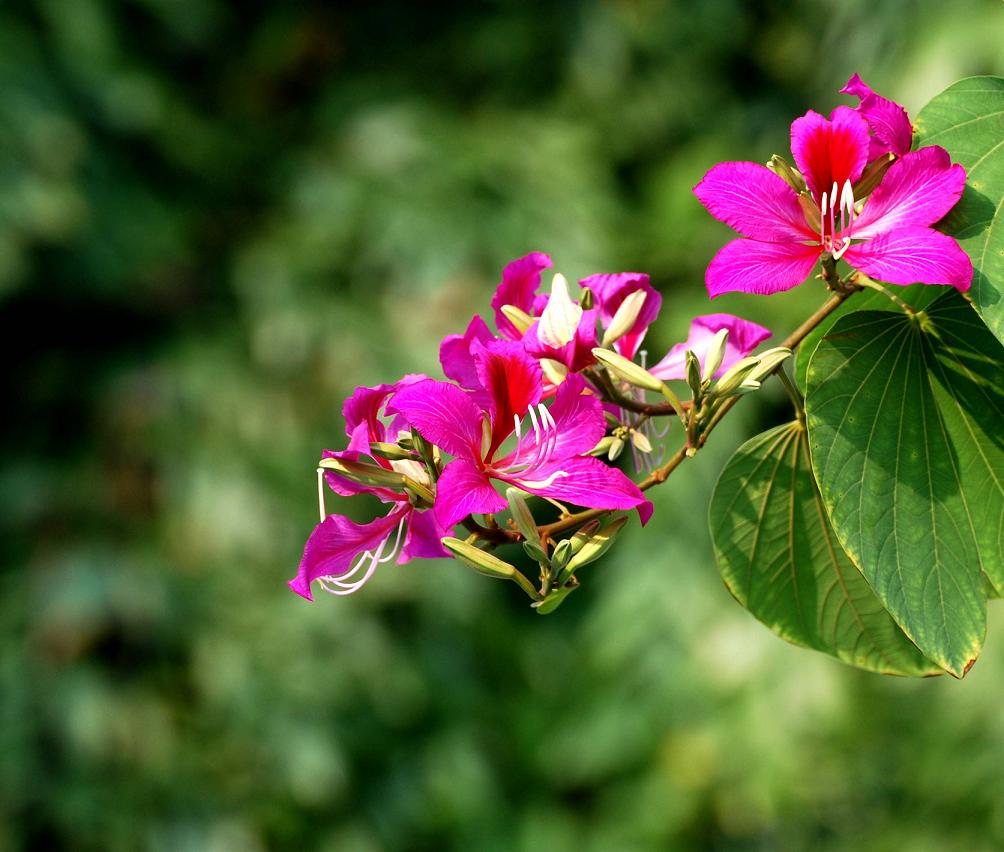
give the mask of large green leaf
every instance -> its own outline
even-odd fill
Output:
[[[1004,79],[997,77],[974,77],[959,81],[934,98],[916,117],[916,146],[939,145],[947,149],[953,160],[962,164],[967,170],[967,185],[962,199],[941,224],[942,229],[956,237],[972,259],[975,272],[971,294],[977,309],[998,339],[1004,341],[1004,191]]]
[[[850,664],[881,673],[916,675],[940,673],[940,668],[928,661],[901,631],[834,537],[811,471],[805,425],[796,421],[758,435],[741,446],[729,461],[717,482],[709,510],[710,526],[719,568],[727,587],[741,604],[778,635],[796,644],[826,652]]]
[[[804,390],[806,386],[805,379],[811,355],[819,342],[840,318],[856,311],[865,310],[881,310],[898,311],[902,310],[883,293],[868,289],[852,295],[828,317],[808,334],[798,346],[795,363],[795,373],[798,386]],[[908,304],[917,309],[925,308],[945,291],[947,287],[919,284],[915,284],[905,287],[892,286],[899,297]]]
[[[926,655],[955,676],[962,676],[978,655],[985,631],[986,596],[981,570],[999,592],[1004,583],[1004,351],[962,297],[951,290],[918,316],[872,311],[856,313],[839,320],[814,351],[808,370],[806,404],[813,469],[836,536],[894,618]]]

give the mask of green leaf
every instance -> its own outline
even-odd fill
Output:
[[[810,468],[807,434],[803,424],[793,421],[750,439],[730,459],[716,485],[709,511],[710,527],[720,572],[732,595],[771,630],[790,642],[827,653],[857,667],[888,674],[921,675],[940,673],[940,668],[924,658],[888,614],[860,572],[835,540]]]
[[[877,311],[860,312],[840,319],[814,351],[807,375],[806,410],[813,469],[831,522],[839,540],[903,630],[929,658],[960,678],[979,654],[985,632],[986,598],[981,570],[999,591],[1004,587],[1004,352],[961,295],[949,290],[925,312],[915,316]]]
[[[997,77],[974,77],[959,81],[934,98],[917,116],[915,146],[939,145],[947,149],[954,161],[962,164],[967,172],[966,189],[960,201],[938,227],[955,236],[974,262],[974,275],[971,295],[978,311],[999,340],[1004,341],[1004,191],[1004,79]]]
[[[882,293],[869,289],[852,295],[828,317],[807,335],[799,345],[796,352],[795,375],[799,387],[804,391],[806,387],[805,378],[811,356],[819,342],[840,318],[860,310],[887,310],[899,312],[900,308]],[[946,291],[946,287],[918,284],[905,287],[889,285],[900,298],[908,304],[918,310],[925,308]]]

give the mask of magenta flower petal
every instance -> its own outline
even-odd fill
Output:
[[[856,72],[839,92],[858,97],[860,101],[858,111],[867,122],[872,134],[870,145],[869,160],[873,160],[884,154],[891,152],[900,157],[905,156],[910,150],[912,143],[912,126],[906,111],[901,105],[878,95],[862,81]]]
[[[512,340],[521,340],[522,334],[502,312],[501,308],[505,305],[512,305],[529,314],[533,314],[536,294],[539,289],[542,271],[552,266],[552,262],[549,256],[540,252],[534,252],[510,262],[503,271],[501,281],[490,303],[495,312],[496,326],[500,334]]]
[[[695,195],[714,217],[727,224],[744,236],[768,242],[790,242],[816,238],[807,224],[795,191],[780,177],[765,167],[752,162],[725,162],[714,166],[694,189]]]
[[[770,330],[755,323],[729,314],[719,313],[693,318],[687,340],[672,347],[664,358],[648,371],[661,380],[684,380],[686,376],[686,365],[685,352],[689,349],[694,352],[703,366],[709,348],[717,332],[728,328],[729,334],[722,362],[714,377],[720,376],[740,359],[747,356],[761,343],[772,335]]]
[[[543,466],[529,469],[519,474],[508,474],[504,479],[530,493],[583,507],[612,510],[637,508],[644,524],[651,515],[651,505],[637,486],[621,471],[606,464],[594,457],[580,456],[560,460]]]
[[[449,453],[460,458],[479,459],[482,434],[482,412],[469,395],[455,385],[444,382],[428,380],[405,387],[396,393],[388,404],[388,409],[399,413],[428,441]]]
[[[964,189],[966,178],[965,168],[958,164],[952,165],[948,151],[938,146],[929,146],[907,154],[893,164],[865,203],[861,214],[854,223],[852,235],[856,239],[868,239],[884,232],[906,227],[929,226],[940,220],[957,203]]]
[[[441,545],[441,539],[450,534],[450,530],[439,524],[434,510],[419,511],[413,510],[409,516],[406,536],[397,563],[403,564],[414,558],[450,558],[450,553]]]
[[[379,518],[368,524],[358,524],[344,516],[330,515],[321,523],[316,526],[307,541],[297,574],[288,584],[293,591],[308,600],[313,600],[310,588],[311,583],[320,577],[338,577],[349,571],[355,558],[364,551],[375,551],[394,531],[411,509],[405,505],[394,510],[385,517]]]
[[[876,279],[890,283],[905,285],[916,283],[950,285],[963,292],[970,288],[973,272],[971,260],[952,238],[931,228],[909,227],[882,234],[865,243],[852,245],[845,254],[845,260],[853,267]]]
[[[594,300],[599,310],[600,319],[604,328],[608,327],[617,311],[626,297],[640,290],[644,291],[646,296],[637,318],[630,330],[613,344],[615,348],[621,355],[630,359],[636,354],[650,325],[658,316],[662,302],[662,296],[651,286],[649,277],[646,273],[623,272],[624,273],[598,274],[587,277],[579,282],[582,287],[589,288],[594,295]]]
[[[437,483],[435,510],[438,523],[448,530],[465,517],[471,513],[489,514],[502,511],[508,506],[508,502],[496,492],[487,474],[467,460],[458,458],[447,464]]]
[[[515,417],[522,418],[530,405],[535,404],[540,400],[542,391],[542,373],[540,365],[529,356],[521,344],[504,341],[492,341],[475,353],[475,364],[479,380],[489,397],[492,425],[492,443],[484,458],[490,459],[497,448],[514,430]]]
[[[821,252],[820,245],[804,245],[800,243],[771,243],[739,238],[727,243],[713,259],[706,272],[706,284],[709,295],[713,298],[723,293],[735,291],[758,294],[770,294],[790,289],[805,281],[811,272]]]
[[[476,342],[484,345],[496,338],[482,318],[476,315],[472,319],[463,335],[449,335],[442,340],[440,347],[440,362],[445,375],[467,389],[476,389],[480,388],[472,351]]]
[[[791,147],[793,155],[816,201],[820,202],[823,192],[830,193],[834,181],[841,190],[845,181],[856,183],[868,161],[869,147],[869,125],[855,110],[841,105],[833,111],[829,120],[812,110],[793,122],[791,128]]]
[[[541,441],[533,433],[525,434],[520,443],[519,450],[496,462],[495,466],[502,469],[521,464],[526,464],[537,455],[539,445],[547,450],[546,459],[558,459],[586,453],[593,449],[604,435],[606,428],[603,406],[599,398],[590,393],[582,393],[586,388],[585,380],[579,375],[571,374],[558,386],[555,398],[547,412],[555,424],[540,435]]]

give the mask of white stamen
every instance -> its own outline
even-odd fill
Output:
[[[567,472],[558,470],[543,480],[519,480],[521,487],[528,488],[536,488],[540,489],[548,487],[557,479],[569,476]]]
[[[521,419],[518,414],[514,414],[514,429],[516,436],[516,445],[514,453],[514,457],[518,457],[521,449],[522,429]]]
[[[541,455],[541,461],[545,460],[552,454],[557,442],[557,427],[547,408],[542,403],[538,404],[542,426],[545,433],[544,449]]]
[[[534,408],[532,405],[528,407],[528,412],[534,432],[536,442],[539,443],[541,431]]]
[[[378,546],[375,551],[366,551],[362,553],[346,574],[317,578],[324,591],[340,596],[351,594],[361,588],[367,582],[376,569],[377,565],[391,561],[398,553],[402,538],[405,521],[404,517],[397,526],[394,544],[385,557],[383,553],[390,538],[389,534]],[[365,565],[364,575],[360,579],[352,580]]]
[[[317,469],[318,491],[320,521],[323,523],[327,516],[325,504],[324,481],[323,477],[324,471],[321,467]]]

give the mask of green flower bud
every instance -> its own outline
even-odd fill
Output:
[[[559,576],[559,586],[563,583],[581,567],[601,557],[612,545],[616,537],[628,520],[627,516],[621,516],[608,523],[591,535],[569,561]]]
[[[662,393],[664,386],[663,382],[632,361],[608,349],[598,347],[592,350],[593,356],[610,371],[630,384],[645,389]]]
[[[375,442],[371,442],[370,447],[371,452],[374,456],[390,460],[414,460],[415,456],[411,450],[405,449],[396,443]]]
[[[704,368],[702,376],[703,381],[710,381],[721,365],[725,354],[729,331],[726,327],[716,333],[708,349],[705,359]]]
[[[388,488],[399,491],[404,490],[405,476],[400,473],[371,464],[331,458],[323,458],[318,464],[319,468],[335,472],[351,481],[368,486]]]
[[[577,585],[568,585],[554,590],[550,593],[542,600],[532,603],[531,607],[536,609],[537,613],[540,615],[550,614],[558,608],[567,596],[577,588]]]
[[[467,542],[451,537],[445,537],[440,540],[444,547],[448,550],[460,561],[472,568],[479,573],[494,578],[512,580],[516,575],[515,567],[493,555]]]
[[[509,487],[506,491],[506,496],[509,503],[510,513],[517,529],[522,535],[526,542],[535,545],[539,550],[541,545],[538,528],[526,501],[524,492],[516,487]]]
[[[528,329],[533,325],[534,318],[514,305],[507,305],[501,307],[502,313],[508,318],[521,334],[525,334]]]
[[[695,400],[699,400],[702,394],[702,380],[700,363],[697,357],[693,351],[688,349],[685,353],[686,376],[688,385]]]
[[[629,332],[634,325],[648,295],[642,290],[637,290],[626,297],[616,311],[602,339],[602,347],[608,347]]]

